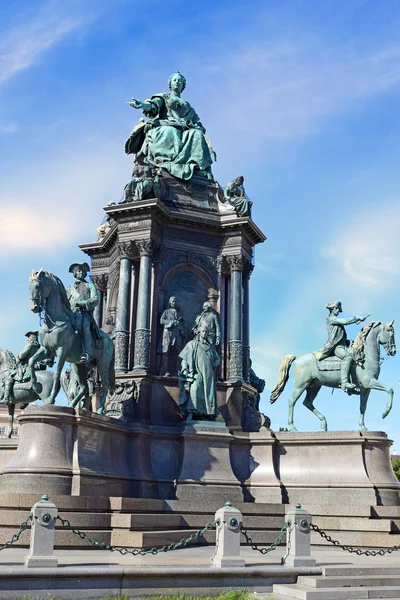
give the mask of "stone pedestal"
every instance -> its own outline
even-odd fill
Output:
[[[2,489],[12,493],[31,493],[55,495],[95,495],[139,497],[157,498],[157,484],[151,470],[149,432],[144,426],[127,424],[117,420],[70,408],[47,405],[28,407],[20,418],[21,436],[17,451],[10,463],[3,469],[0,484]]]
[[[176,496],[178,500],[194,501],[198,500],[204,502],[208,498],[220,501],[222,506],[227,500],[233,503],[243,500],[240,484],[234,475],[231,467],[230,454],[230,446],[232,442],[232,437],[224,423],[200,421],[186,422],[181,432],[183,443],[182,467],[176,483]]]
[[[248,438],[250,448],[249,453],[250,475],[244,483],[245,493],[245,499],[248,501],[270,503],[281,503],[284,499],[285,494],[281,483],[275,470],[274,451],[276,451],[276,440],[274,434],[270,431],[265,429],[256,433],[251,433]]]
[[[384,432],[371,432],[345,431],[336,432],[291,433],[281,432],[275,434],[277,442],[274,461],[277,476],[281,481],[285,496],[284,502],[292,504],[300,503],[306,507],[315,504],[375,505],[380,504],[400,505],[400,485],[391,470],[389,449],[392,442]],[[267,465],[271,459],[266,458]],[[250,479],[252,485],[252,475]]]

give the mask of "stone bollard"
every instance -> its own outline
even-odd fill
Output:
[[[50,502],[46,494],[32,507],[32,525],[31,532],[30,547],[24,563],[25,567],[58,567],[58,559],[53,555],[54,543],[55,527],[58,511],[54,503]]]
[[[287,554],[283,559],[283,564],[294,567],[301,566],[314,566],[316,563],[315,559],[311,558],[310,551],[310,525],[312,521],[311,515],[297,503],[296,508],[289,510],[285,518],[291,521],[291,525],[287,531]]]
[[[240,511],[227,502],[224,507],[219,509],[215,514],[215,519],[219,519],[219,523],[216,530],[216,545],[215,554],[212,559],[212,567],[238,567],[245,566],[245,560],[240,557],[240,524],[242,517]]]

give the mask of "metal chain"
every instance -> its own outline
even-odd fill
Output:
[[[287,530],[292,524],[290,520],[286,521],[279,534],[275,541],[268,547],[258,547],[258,545],[253,542],[252,538],[248,535],[247,530],[243,527],[243,523],[240,523],[240,528],[246,540],[246,542],[250,544],[252,549],[258,551],[264,555],[276,549],[276,548],[281,542]]]
[[[12,536],[12,538],[4,544],[0,546],[0,551],[9,548],[17,541],[18,541],[21,535],[24,531],[30,527],[30,523],[32,520],[32,514],[30,514],[25,521],[21,524],[18,532]]]
[[[113,546],[99,541],[94,538],[89,537],[86,533],[72,527],[69,521],[58,516],[57,520],[61,522],[64,528],[72,531],[72,533],[87,541],[91,545],[95,546],[101,549],[108,550],[112,552],[118,552],[122,555],[130,554],[134,556],[140,555],[144,556],[149,554],[156,555],[161,552],[166,552],[178,549],[187,546],[188,543],[199,538],[207,531],[211,530],[220,523],[219,519],[207,524],[205,527],[194,532],[187,538],[183,538],[179,542],[166,545],[159,547],[154,547],[148,550],[138,549],[136,548],[130,549],[123,547]]]
[[[339,548],[350,553],[355,553],[360,556],[360,555],[371,556],[383,556],[386,554],[391,554],[392,552],[400,550],[400,546],[394,546],[390,548],[377,550],[362,550],[359,548],[354,548],[354,547],[341,544],[339,541],[335,540],[324,531],[314,524],[310,524],[310,528],[318,533],[321,537],[325,539],[330,543]]]

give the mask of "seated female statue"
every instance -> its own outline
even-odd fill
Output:
[[[216,155],[210,143],[205,134],[205,129],[201,123],[199,117],[190,104],[180,97],[186,85],[186,79],[181,73],[176,72],[170,76],[168,84],[170,92],[158,94],[143,102],[134,98],[128,105],[141,110],[148,119],[145,123],[144,119],[135,127],[126,143],[125,150],[127,154],[134,153],[138,161],[155,165],[164,168],[172,175],[181,179],[188,180],[195,174],[206,176],[212,180],[211,165],[216,159]]]

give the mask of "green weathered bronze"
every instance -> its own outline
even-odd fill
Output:
[[[28,367],[29,358],[35,354],[39,347],[37,340],[37,332],[28,332],[28,343],[20,354],[16,358],[12,352],[6,349],[0,350],[0,403],[8,405],[8,427],[7,436],[11,439],[13,430],[15,405],[19,404],[21,408],[25,408],[28,404],[37,400],[43,400],[49,396],[52,386],[53,376],[51,372],[45,370],[47,365],[45,360],[41,362],[36,377],[38,382],[37,391],[33,388]]]
[[[41,346],[36,353],[29,360],[28,364],[34,389],[39,388],[34,367],[36,362],[53,357],[57,358],[56,367],[53,373],[53,383],[50,395],[44,399],[44,403],[53,404],[60,389],[60,376],[66,361],[76,364],[80,383],[79,392],[71,403],[73,407],[77,406],[86,393],[87,387],[87,369],[89,365],[96,365],[102,385],[102,392],[98,414],[103,414],[108,391],[112,392],[115,384],[114,361],[114,346],[112,341],[102,330],[97,330],[99,335],[97,340],[87,334],[83,347],[81,333],[90,328],[91,319],[90,315],[83,317],[81,313],[86,311],[90,313],[95,303],[95,290],[88,285],[83,292],[80,288],[83,281],[77,277],[78,289],[73,301],[75,308],[79,310],[79,315],[77,320],[77,310],[73,311],[70,305],[65,288],[60,279],[52,274],[41,269],[31,273],[29,286],[31,310],[35,313],[44,313],[44,320],[39,332]],[[88,356],[82,356],[82,348]],[[74,273],[78,274],[79,268]]]
[[[389,323],[376,321],[366,324],[359,333],[351,349],[343,326],[350,323],[362,322],[366,317],[356,317],[341,320],[338,316],[342,305],[337,301],[326,306],[330,312],[327,321],[329,338],[322,350],[300,356],[288,355],[281,360],[279,371],[278,380],[271,393],[270,402],[274,403],[282,393],[288,380],[290,366],[294,363],[294,378],[295,388],[289,399],[289,431],[297,431],[294,425],[294,406],[305,390],[306,396],[303,404],[321,420],[321,430],[327,430],[327,422],[325,416],[314,407],[314,401],[322,386],[345,389],[347,394],[360,394],[360,413],[359,426],[362,431],[367,431],[364,420],[369,394],[372,389],[386,392],[388,396],[386,407],[382,414],[383,419],[391,412],[394,390],[378,381],[381,363],[380,354],[380,345],[384,347],[388,356],[394,356],[396,351],[393,321]],[[349,381],[349,370],[351,381]]]
[[[170,77],[168,83],[170,92],[154,94],[150,99],[143,101],[134,98],[128,104],[136,109],[142,109],[147,121],[142,120],[133,130],[124,148],[127,154],[136,154],[136,160],[139,164],[152,165],[164,168],[172,175],[180,179],[189,180],[195,173],[212,179],[210,167],[216,159],[216,155],[210,143],[205,134],[206,130],[203,126],[198,115],[188,102],[181,98],[181,94],[186,86],[186,79],[181,73],[175,72]]]
[[[226,202],[233,206],[237,215],[242,217],[247,216],[251,216],[252,201],[248,199],[243,185],[244,181],[244,177],[242,175],[238,175],[232,182],[228,183],[224,189],[224,195]]]
[[[180,395],[179,400],[182,415],[186,420],[199,419],[215,419],[218,413],[216,382],[216,369],[221,361],[215,347],[220,344],[220,327],[218,315],[212,309],[211,303],[207,301],[203,305],[203,312],[196,318],[193,330],[195,338],[186,344],[179,356],[182,360],[179,378]]]

